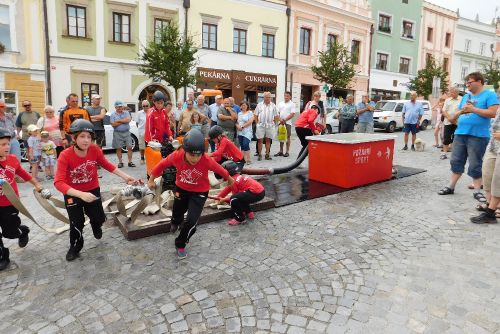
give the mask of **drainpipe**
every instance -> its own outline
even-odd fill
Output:
[[[373,24],[371,24],[370,31],[370,40],[369,55],[368,74],[368,78],[367,93],[370,98],[370,86],[371,68],[372,50],[372,42],[373,38],[374,30]]]
[[[291,9],[289,6],[289,0],[287,0],[286,3],[287,7],[286,11],[287,19],[287,28],[286,47],[286,51],[285,70],[285,92],[287,89],[288,77],[288,73],[289,53],[289,44],[290,24]],[[289,91],[293,90],[292,89],[290,84],[290,86]]]
[[[47,104],[52,105],[51,81],[51,73],[50,54],[50,50],[48,25],[47,4],[46,0],[43,0],[42,6],[43,6],[44,31],[45,45],[45,60],[46,64],[45,77],[46,92]]]
[[[185,17],[184,34],[186,40],[188,36],[188,11],[190,7],[190,0],[184,0],[183,2],[183,6],[185,10]],[[184,87],[183,91],[184,95],[184,101],[188,100],[187,99],[187,87]],[[173,102],[177,103],[176,101]]]

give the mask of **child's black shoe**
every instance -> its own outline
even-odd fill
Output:
[[[29,235],[30,229],[26,226],[22,225],[18,228],[22,231],[20,238],[19,236],[18,243],[19,247],[23,248],[28,244],[29,240]]]
[[[1,271],[7,268],[10,262],[9,255],[9,249],[7,248],[3,248],[0,252],[0,271]]]

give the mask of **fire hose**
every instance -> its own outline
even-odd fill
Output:
[[[250,168],[246,167],[242,169],[242,174],[253,175],[274,175],[286,173],[298,167],[305,159],[308,155],[308,148],[306,147],[299,156],[296,161],[287,166],[275,168]]]

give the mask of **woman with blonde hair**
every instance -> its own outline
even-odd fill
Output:
[[[39,118],[37,122],[37,127],[42,131],[47,131],[49,134],[49,139],[56,145],[56,149],[57,157],[62,152],[64,148],[63,146],[61,134],[59,127],[59,115],[56,115],[53,106],[47,105],[44,109],[44,116]]]

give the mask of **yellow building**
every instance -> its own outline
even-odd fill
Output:
[[[199,58],[198,77],[196,88],[199,92],[204,89],[219,89],[223,91],[224,96],[233,96],[237,102],[244,99],[252,103],[258,102],[262,97],[263,91],[271,91],[281,101],[285,87],[287,32],[287,15],[286,0],[209,0],[205,1],[191,0],[188,12],[188,30],[198,43],[200,48],[197,54]]]
[[[22,103],[26,99],[31,101],[33,110],[42,112],[45,104],[45,66],[42,0],[24,0],[22,1],[0,1],[0,41],[4,47],[4,51],[0,55],[0,98],[5,99],[8,109],[16,113],[23,110]]]

